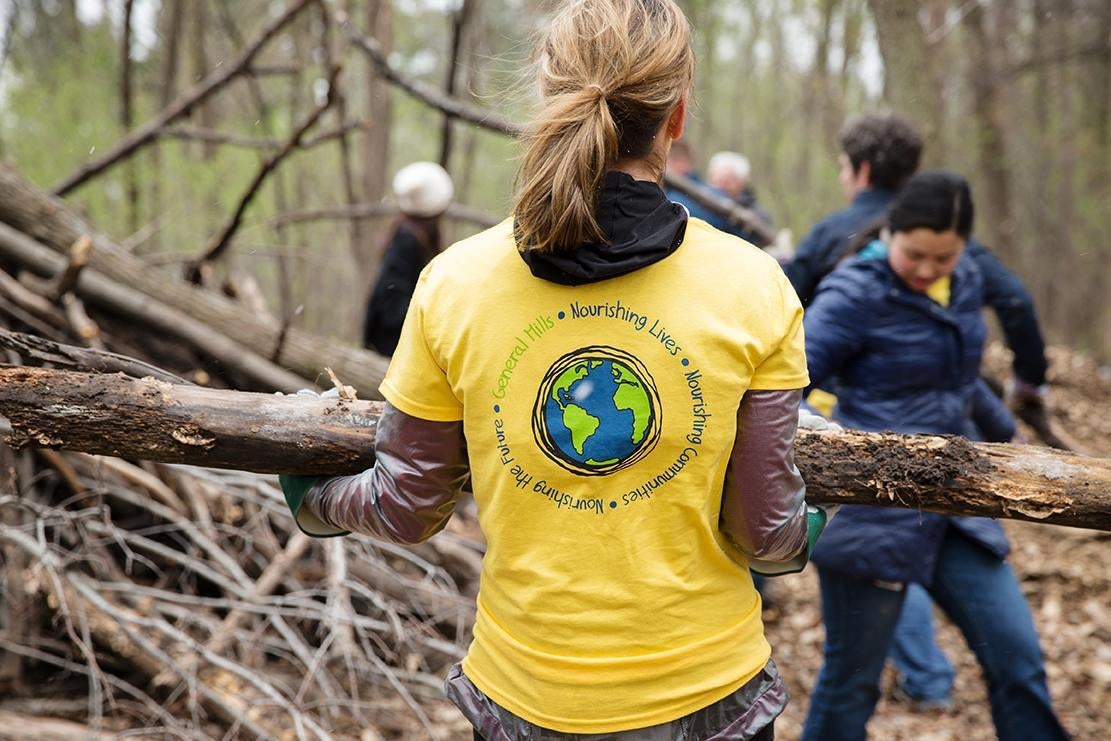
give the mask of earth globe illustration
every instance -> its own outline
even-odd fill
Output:
[[[605,475],[629,466],[642,458],[655,446],[660,434],[660,401],[654,382],[642,363],[627,353],[611,347],[591,346],[565,355],[554,363],[541,384],[534,411],[533,427],[538,443],[547,456],[566,469],[581,475]]]

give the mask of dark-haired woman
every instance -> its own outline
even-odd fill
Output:
[[[668,200],[659,186],[669,147],[682,133],[694,67],[689,24],[674,0],[575,0],[559,4],[538,50],[540,109],[521,160],[513,219],[444,250],[422,273],[381,392],[388,402],[376,432],[376,467],[359,476],[282,479],[288,502],[303,529],[318,536],[356,530],[402,542],[420,542],[442,529],[469,474],[486,542],[473,643],[447,679],[446,692],[485,739],[768,739],[787,698],[764,635],[760,606],[748,569],[801,568],[827,515],[808,508],[792,454],[801,390],[807,385],[799,300],[773,257],[694,218]]]
[[[1051,706],[1036,629],[1016,577],[1004,560],[1010,547],[995,521],[897,509],[845,506],[813,554],[819,571],[826,636],[824,661],[811,701],[803,738],[812,741],[862,740],[879,695],[879,680],[909,583],[922,584],[962,631],[984,670],[996,732],[1001,740],[1067,738]],[[847,428],[908,433],[967,434],[980,388],[977,382],[985,333],[979,273],[963,253],[974,220],[971,196],[964,178],[945,172],[922,172],[911,179],[892,204],[884,240],[826,277],[806,314],[807,356],[812,380],[816,385],[837,376],[839,393],[834,419]]]

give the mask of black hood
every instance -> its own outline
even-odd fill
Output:
[[[558,254],[545,254],[518,244],[521,256],[535,277],[563,285],[579,285],[597,282],[627,274],[662,260],[678,249],[684,237],[688,216],[685,208],[669,200],[657,184],[638,180],[623,172],[611,171],[606,174],[603,187],[599,194],[595,215],[607,241],[583,243],[577,250]]]

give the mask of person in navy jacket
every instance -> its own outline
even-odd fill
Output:
[[[1009,547],[1001,528],[993,520],[949,516],[907,509],[846,506],[827,529],[812,558],[818,568],[827,636],[822,670],[812,696],[804,740],[865,739],[865,727],[879,697],[879,680],[909,583],[921,584],[961,629],[985,672],[995,728],[1000,739],[1066,739],[1051,705],[1037,633],[1017,579],[1005,560]],[[862,430],[967,435],[975,405],[988,402],[978,378],[986,329],[981,314],[983,286],[979,271],[964,249],[972,227],[973,208],[968,185],[959,175],[927,171],[910,179],[891,204],[887,235],[874,256],[848,261],[822,281],[804,318],[811,383],[817,386],[837,377],[839,394],[834,419],[843,426]]]
[[[915,129],[897,115],[865,115],[849,121],[840,136],[839,180],[850,205],[821,219],[800,244],[794,260],[784,268],[805,307],[810,303],[821,280],[837,266],[868,231],[882,220],[898,191],[919,166],[923,143]],[[995,311],[1007,342],[1014,354],[1014,378],[1009,385],[1014,406],[1044,415],[1047,362],[1044,343],[1031,297],[1021,280],[1000,263],[987,248],[970,236],[965,247],[966,253],[979,268],[983,282],[983,301]],[[931,604],[920,590],[910,589],[891,656],[897,668],[897,692],[919,709],[948,708],[955,670],[934,640]],[[1003,439],[984,429],[986,439]]]

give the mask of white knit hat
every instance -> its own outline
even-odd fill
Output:
[[[393,189],[402,212],[410,216],[431,217],[440,215],[449,207],[454,195],[454,187],[450,176],[439,164],[431,162],[417,162],[406,166],[397,172],[393,180]]]
[[[720,170],[731,173],[742,180],[748,180],[751,174],[751,166],[748,158],[736,152],[724,151],[717,153],[711,157],[707,170],[710,177]]]

